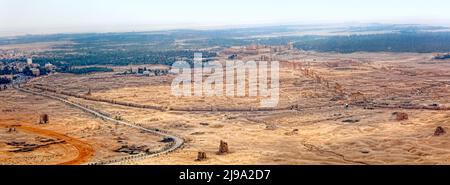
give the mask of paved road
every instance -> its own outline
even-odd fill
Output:
[[[152,129],[146,128],[130,123],[118,120],[103,114],[80,104],[59,97],[44,93],[33,91],[27,89],[21,88],[14,86],[17,90],[28,93],[36,95],[42,96],[60,101],[64,103],[82,110],[91,114],[106,121],[109,121],[118,124],[141,130],[166,138],[170,138],[174,141],[170,146],[161,151],[155,153],[142,155],[132,156],[126,157],[122,159],[116,160],[97,163],[89,163],[92,164],[121,164],[121,163],[133,161],[145,158],[154,157],[162,154],[166,154],[170,152],[174,151],[179,148],[183,145],[184,141],[183,139],[177,136],[160,131],[156,129]]]

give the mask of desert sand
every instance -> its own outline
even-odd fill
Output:
[[[435,134],[436,127],[442,126],[445,130],[450,129],[450,60],[432,60],[432,54],[398,53],[362,53],[344,54],[307,52],[309,53],[288,53],[289,57],[281,62],[280,77],[280,101],[278,110],[260,111],[214,111],[215,108],[225,107],[238,109],[258,106],[261,97],[174,97],[169,90],[174,75],[158,76],[115,76],[116,72],[84,75],[55,74],[33,80],[23,87],[50,94],[54,94],[146,127],[161,129],[177,135],[184,139],[183,147],[171,153],[125,163],[130,164],[404,164],[450,164],[450,134]],[[164,146],[161,138],[109,123],[57,101],[11,89],[0,92],[2,100],[0,120],[4,131],[6,126],[16,124],[53,131],[67,136],[65,143],[52,145],[24,154],[13,154],[4,143],[0,143],[1,155],[10,156],[1,163],[14,163],[23,159],[23,155],[43,155],[48,156],[35,159],[26,159],[31,164],[58,164],[73,160],[77,155],[77,146],[68,140],[72,139],[91,146],[94,151],[88,162],[118,158],[132,154],[113,152],[122,144],[117,141],[138,145],[145,145],[152,150],[157,150]],[[164,107],[164,110],[133,107],[85,99],[90,88],[91,97],[138,104]],[[38,132],[29,132],[19,129],[20,137],[0,137],[8,141],[44,135]],[[226,154],[218,154],[220,140],[228,142],[230,152]],[[37,124],[41,113],[50,114],[50,124]],[[196,156],[199,151],[205,152],[208,159],[198,161]],[[190,108],[195,110],[174,111],[174,107]],[[83,96],[81,97],[69,96],[61,91]],[[195,111],[196,108],[212,109],[209,111]],[[248,55],[246,59],[254,59],[260,56]],[[42,87],[56,90],[56,92],[44,91]],[[408,118],[398,118],[399,114],[406,114]],[[50,150],[55,157],[49,157]]]

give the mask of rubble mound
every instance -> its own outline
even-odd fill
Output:
[[[174,139],[170,137],[166,137],[159,142],[162,142],[167,143],[174,142]]]
[[[15,153],[24,152],[30,152],[42,147],[45,147],[50,145],[57,144],[65,143],[65,141],[64,140],[60,140],[49,139],[45,140],[40,140],[39,142],[43,143],[42,144],[30,143],[28,143],[24,141],[17,141],[7,142],[6,144],[15,148],[9,152],[13,152]]]
[[[356,123],[360,121],[359,119],[346,119],[341,122],[348,123]]]
[[[277,128],[278,127],[274,124],[267,124],[266,127],[267,130],[276,130]]]
[[[408,120],[408,114],[403,112],[394,112],[393,115],[395,115],[395,120],[399,121]]]
[[[122,145],[122,146],[115,150],[113,151],[117,152],[126,153],[131,155],[135,155],[141,153],[148,153],[150,152],[148,147],[145,145],[140,146],[132,145]]]
[[[297,135],[299,130],[297,129],[293,129],[292,131],[288,132],[287,132],[284,134],[288,136]]]
[[[440,136],[446,133],[446,132],[443,127],[439,126],[435,129],[434,136]]]
[[[209,126],[209,123],[202,122],[198,124],[201,124],[199,125],[205,126]]]

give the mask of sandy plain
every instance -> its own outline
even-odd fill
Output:
[[[450,130],[450,112],[444,108],[450,107],[450,60],[432,60],[432,54],[400,53],[359,53],[347,54],[302,52],[280,53],[277,57],[282,58],[280,73],[280,110],[266,111],[214,111],[216,107],[240,108],[257,107],[262,97],[176,97],[171,94],[170,87],[174,75],[158,76],[118,76],[114,74],[127,68],[118,68],[115,72],[83,75],[55,74],[29,82],[25,87],[41,91],[35,87],[44,87],[84,96],[91,89],[91,97],[106,99],[137,104],[166,107],[166,111],[132,107],[68,96],[64,96],[69,99],[144,126],[168,131],[186,139],[183,147],[172,153],[127,163],[132,164],[450,164],[450,134],[433,135],[437,126]],[[0,116],[1,124],[19,124],[28,125],[61,133],[91,145],[95,152],[89,161],[98,161],[128,155],[114,152],[120,145],[116,137],[126,136],[129,143],[144,144],[155,150],[163,145],[158,137],[146,135],[127,128],[117,127],[56,101],[23,93],[11,89],[0,92],[2,116]],[[45,164],[60,163],[73,159],[76,152],[73,145],[68,142],[33,151],[33,155],[52,151],[57,157],[39,161]],[[51,115],[51,123],[47,125],[36,125],[38,117],[43,111]],[[230,153],[223,155],[217,154],[220,139],[228,142]],[[212,111],[173,111],[169,107],[198,108],[211,108]],[[208,160],[196,161],[198,151],[206,152]],[[400,112],[406,113],[409,119],[397,120],[395,115]],[[243,60],[259,59],[260,55],[243,55]],[[21,158],[17,154],[2,154],[14,157]],[[4,153],[6,145],[2,143],[0,147]],[[306,74],[302,67],[311,70]],[[11,140],[3,136],[1,140]],[[30,164],[37,163],[30,159]]]

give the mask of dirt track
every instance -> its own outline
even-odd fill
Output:
[[[86,163],[93,156],[95,152],[93,148],[90,144],[71,137],[55,132],[34,127],[22,125],[14,125],[15,129],[16,128],[27,132],[30,132],[54,138],[65,141],[66,143],[71,145],[75,147],[78,151],[78,154],[76,158],[58,164],[63,165],[73,165]],[[3,124],[0,123],[0,127],[9,127],[13,126],[13,125]]]

